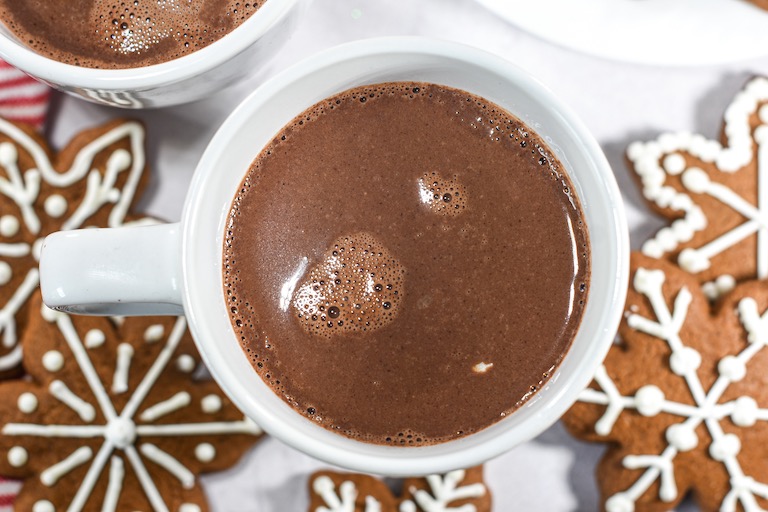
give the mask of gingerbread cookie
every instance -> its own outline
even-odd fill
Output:
[[[24,365],[31,379],[0,382],[0,475],[26,480],[16,503],[16,509],[37,512],[90,511],[199,512],[209,509],[196,475],[229,467],[262,435],[258,425],[243,417],[212,381],[197,381],[193,376],[200,360],[182,317],[130,317],[119,320],[103,317],[70,316],[47,309],[35,295],[30,306],[35,309],[24,337]]]
[[[763,9],[764,9],[768,10],[768,0],[750,0],[753,4]]]
[[[768,508],[768,372],[768,287],[764,280],[741,283],[712,309],[696,277],[667,262],[636,254],[632,257],[630,283],[625,316],[620,328],[620,342],[612,348],[594,380],[563,419],[570,431],[579,438],[609,443],[609,448],[598,468],[598,481],[607,512],[664,511],[673,509],[689,493],[705,511],[756,511]]]
[[[416,478],[406,479],[403,483],[404,494],[400,499],[396,498],[382,480],[371,476],[358,474],[342,474],[325,471],[316,473],[310,478],[310,512],[491,512],[491,496],[482,479],[482,465],[468,470],[458,470],[442,475],[432,475],[425,478]]]
[[[650,142],[633,144],[628,147],[627,157],[641,184],[643,195],[655,211],[670,220],[670,225],[662,229],[642,246],[642,253],[675,262],[705,285],[705,292],[713,299],[733,288],[737,281],[768,278],[768,78],[759,77],[751,80],[735,98],[725,113],[725,123],[720,141],[708,140],[703,136],[686,133],[667,133]]]
[[[56,157],[38,134],[29,127],[0,119],[0,375],[17,369],[22,358],[19,340],[26,327],[29,314],[40,314],[29,307],[30,302],[38,293],[38,258],[43,237],[55,231],[94,226],[113,227],[124,225],[130,209],[146,181],[143,126],[136,122],[118,120],[80,134]]]

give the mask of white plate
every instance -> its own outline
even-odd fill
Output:
[[[768,12],[756,7],[746,0],[477,0],[483,5],[525,30],[551,42],[586,53],[616,60],[655,65],[708,65],[745,60],[768,55]]]

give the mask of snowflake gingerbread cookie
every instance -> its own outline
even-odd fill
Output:
[[[698,278],[710,298],[715,299],[733,288],[738,281],[768,278],[768,78],[758,77],[749,81],[742,91],[737,94],[725,113],[725,122],[720,142],[687,133],[667,133],[650,142],[635,142],[627,149],[627,157],[641,184],[642,193],[654,210],[672,222],[668,227],[663,228],[643,245],[642,252],[652,257],[669,259]]]
[[[32,318],[24,337],[24,366],[31,378],[0,383],[0,475],[26,480],[15,504],[17,510],[37,512],[91,511],[198,512],[209,510],[196,475],[228,468],[261,436],[261,429],[237,410],[213,382],[196,380],[193,376],[200,360],[182,317],[136,317],[120,319],[70,316],[47,309],[36,296],[31,305],[41,314]]]
[[[375,477],[359,474],[344,474],[329,472],[317,472],[310,479],[310,492],[311,500],[309,512],[491,512],[491,496],[482,478],[482,466],[469,469],[453,471],[444,475],[432,475],[425,478],[416,478],[406,479],[403,484],[404,495],[399,499],[395,497],[384,482]]]
[[[632,261],[629,291],[618,344],[612,348],[594,380],[562,420],[576,437],[610,444],[597,470],[606,512],[665,511],[672,509],[689,493],[705,511],[756,511],[768,508],[768,376],[768,288],[763,280],[741,283],[712,309],[696,278],[668,262],[635,254]]]
[[[146,181],[143,126],[136,122],[119,120],[80,134],[55,157],[42,138],[29,127],[0,119],[0,376],[18,369],[22,356],[19,341],[31,314],[40,314],[29,308],[30,299],[38,295],[38,259],[43,238],[54,231],[91,227],[114,227],[126,224],[130,209]]]

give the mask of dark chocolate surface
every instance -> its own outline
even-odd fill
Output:
[[[588,238],[578,203],[557,159],[523,123],[493,104],[464,92],[434,85],[396,83],[356,89],[320,103],[289,124],[254,161],[233,204],[224,250],[224,288],[235,329],[256,371],[285,401],[330,430],[378,444],[425,445],[460,437],[487,427],[514,410],[544,383],[568,349],[581,320],[589,279]]]

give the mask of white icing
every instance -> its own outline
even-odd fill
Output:
[[[102,508],[102,512],[116,512],[117,506],[119,499],[125,474],[123,459],[117,456],[112,456],[110,463],[109,476],[107,488]]]
[[[44,202],[43,209],[49,216],[62,218],[63,223],[51,230],[79,228],[94,213],[108,203],[114,204],[109,213],[108,228],[122,225],[134,196],[145,165],[143,126],[135,122],[124,123],[95,138],[77,153],[70,168],[60,173],[54,168],[45,149],[33,138],[10,122],[0,119],[0,133],[12,141],[0,143],[0,165],[6,177],[0,177],[0,193],[18,206],[18,215],[5,215],[0,218],[0,236],[11,237],[19,233],[22,222],[29,233],[40,236],[33,247],[26,243],[0,244],[0,256],[11,258],[33,257],[38,260],[43,236],[49,233],[41,233],[41,222],[35,207],[42,184],[61,189],[72,186],[87,177],[85,194],[71,218],[64,218],[67,208],[63,195],[55,193]],[[10,348],[17,346],[16,316],[39,284],[37,268],[32,268],[0,311],[0,330],[3,334],[3,345]],[[112,145],[123,139],[130,144],[130,153],[123,149],[115,150],[107,161],[103,180],[92,164],[96,155],[103,154]],[[14,350],[10,357],[0,358],[0,371],[11,369],[19,365],[20,351]],[[19,169],[19,149],[35,161],[30,169]],[[120,191],[114,188],[118,174],[127,174]]]
[[[606,512],[634,512],[635,508],[634,504],[634,500],[630,498],[622,493],[617,493],[606,500],[605,507]]]
[[[4,261],[0,261],[0,286],[5,285],[10,282],[13,275],[12,268],[8,263]]]
[[[184,489],[193,489],[195,480],[194,474],[182,464],[174,457],[158,448],[156,445],[149,443],[144,443],[139,448],[142,454],[147,458],[166,470],[179,480]]]
[[[20,411],[26,414],[32,413],[36,411],[38,406],[38,399],[33,393],[29,392],[23,392],[19,397],[17,401],[17,406]]]
[[[736,382],[742,380],[746,375],[746,366],[737,357],[731,356],[727,356],[720,360],[717,367],[720,375],[728,380]]]
[[[202,398],[201,403],[201,409],[204,413],[209,414],[214,414],[221,410],[222,405],[222,401],[220,397],[214,394],[210,394]]]
[[[31,253],[35,261],[38,262],[40,261],[44,239],[39,237],[32,245]]]
[[[658,414],[662,411],[664,405],[665,399],[664,393],[657,386],[651,385],[646,385],[639,389],[635,396],[635,405],[639,413],[645,416],[654,416]]]
[[[93,456],[93,452],[91,448],[86,446],[81,446],[65,459],[41,472],[40,477],[40,481],[46,486],[50,487],[56,484],[60,478],[64,476],[73,470],[89,461]]]
[[[725,434],[719,422],[729,417],[735,426],[748,427],[759,421],[768,421],[768,409],[761,409],[753,397],[743,396],[729,403],[719,403],[729,385],[745,376],[748,362],[768,344],[768,310],[759,315],[756,300],[744,297],[738,304],[739,320],[747,335],[748,344],[739,354],[726,356],[718,363],[718,377],[709,390],[705,390],[697,372],[701,362],[701,354],[684,344],[679,333],[686,321],[692,298],[685,286],[679,289],[670,310],[662,290],[665,277],[662,271],[640,269],[636,272],[632,287],[650,302],[654,318],[647,318],[633,312],[633,296],[629,296],[626,320],[628,327],[666,342],[671,350],[670,366],[674,373],[683,379],[693,399],[693,405],[668,400],[657,386],[649,384],[639,389],[634,396],[622,396],[603,365],[598,370],[594,378],[600,389],[587,388],[578,396],[581,402],[606,405],[605,413],[595,424],[595,431],[601,435],[608,435],[624,409],[635,409],[640,413],[664,413],[684,418],[683,422],[669,426],[664,434],[669,445],[659,454],[628,455],[622,460],[624,467],[644,470],[639,478],[627,489],[611,496],[606,502],[606,510],[610,512],[633,510],[636,502],[658,479],[660,500],[668,502],[677,499],[674,472],[675,459],[678,453],[694,449],[699,443],[696,428],[703,424],[712,440],[708,450],[713,459],[720,461],[730,477],[731,488],[721,504],[721,510],[735,510],[740,507],[747,512],[759,511],[755,495],[768,499],[768,486],[744,474],[738,458],[742,444],[737,434]]]
[[[355,485],[352,481],[344,481],[339,487],[339,492],[337,496],[335,486],[332,480],[327,476],[323,475],[316,478],[312,484],[313,491],[324,501],[326,506],[317,508],[316,512],[355,512],[355,502],[358,495],[358,491]],[[371,512],[366,505],[366,512]]]
[[[180,512],[201,512],[201,508],[197,505],[195,504],[185,503],[180,506],[179,511]]]
[[[666,438],[669,444],[679,451],[682,452],[689,451],[695,448],[698,444],[698,437],[694,429],[689,425],[684,423],[671,425],[666,432]]]
[[[53,373],[58,372],[63,368],[64,362],[64,358],[60,351],[52,350],[45,353],[42,358],[42,363],[44,368],[48,371]]]
[[[47,215],[54,218],[58,218],[62,216],[66,213],[68,205],[67,201],[62,195],[58,194],[53,194],[47,198],[44,203],[44,210]]]
[[[104,434],[105,439],[111,443],[116,447],[122,449],[134,444],[137,436],[137,428],[132,420],[121,416],[110,421],[107,425]]]
[[[82,446],[63,460],[42,472],[40,480],[47,485],[54,485],[60,478],[81,465],[91,463],[67,510],[72,511],[83,510],[105,469],[109,465],[107,490],[102,505],[102,511],[115,512],[123,486],[125,472],[124,461],[113,452],[122,449],[153,511],[167,511],[168,507],[153,480],[136,448],[136,441],[154,437],[208,436],[245,434],[257,435],[263,432],[251,419],[205,423],[144,425],[136,426],[133,419],[159,377],[167,368],[186,330],[185,319],[178,318],[157,357],[127,401],[118,417],[115,408],[69,316],[51,311],[47,321],[55,322],[65,339],[76,363],[95,398],[104,420],[103,424],[88,425],[84,424],[42,425],[30,423],[6,423],[0,431],[6,436],[26,436],[44,439],[103,439],[97,454],[88,446]],[[148,443],[143,443],[141,449],[143,456],[176,476],[185,488],[194,487],[194,475],[171,455]],[[85,424],[90,414],[88,407],[95,409],[75,395],[61,381],[53,381],[49,387],[50,392],[80,415]],[[210,449],[198,447],[204,457],[210,456]],[[187,504],[181,510],[194,510],[195,504]],[[30,399],[19,397],[19,408]],[[154,419],[163,415],[150,414]]]
[[[193,357],[187,354],[181,354],[177,359],[176,363],[176,367],[181,371],[185,373],[190,373],[194,370],[196,365],[195,361]]]
[[[164,335],[164,328],[162,324],[155,324],[150,326],[145,330],[144,334],[144,338],[145,342],[149,343],[153,343],[161,340]]]
[[[212,461],[216,455],[216,449],[212,444],[208,443],[201,443],[196,446],[195,451],[195,456],[198,461],[205,463]]]
[[[29,458],[27,450],[22,447],[18,446],[13,446],[8,452],[7,458],[10,465],[14,467],[20,467],[24,466],[28,462]]]
[[[33,505],[32,512],[55,512],[55,507],[50,501],[46,500],[40,500]]]
[[[101,346],[105,343],[106,339],[104,332],[98,329],[90,329],[86,334],[84,338],[84,343],[85,347],[90,349],[97,348]]]
[[[430,489],[430,491],[412,488],[410,490],[413,496],[413,500],[423,512],[443,512],[451,510],[450,504],[457,501],[468,499],[475,499],[483,497],[487,491],[484,484],[478,483],[460,486],[466,475],[465,470],[456,470],[443,475],[432,475],[425,477]],[[414,506],[403,508],[410,500],[406,500],[401,504],[400,511],[415,510]],[[475,507],[471,506],[467,511],[474,511]]]
[[[754,398],[747,396],[742,396],[735,401],[733,410],[730,417],[732,421],[736,426],[743,427],[751,427],[757,422],[759,411],[758,405]]]
[[[0,235],[6,238],[10,238],[18,234],[20,227],[20,223],[18,219],[12,215],[3,215],[0,219]]]
[[[121,394],[129,390],[128,383],[131,360],[134,354],[134,348],[128,343],[121,343],[117,348],[117,358],[111,391],[116,394]]]
[[[157,420],[157,419],[173,412],[187,406],[191,403],[191,395],[187,392],[183,391],[177,393],[170,398],[154,405],[148,408],[140,414],[139,418],[143,421],[150,422]]]
[[[673,153],[666,156],[663,161],[663,166],[667,173],[671,175],[677,175],[683,172],[686,167],[686,163],[684,158],[681,154],[677,153]]]
[[[665,244],[661,244],[658,235],[644,244],[642,250],[647,255],[658,258],[678,248],[679,244],[689,242],[692,237],[690,231],[697,232],[703,230],[707,220],[693,198],[683,192],[673,191],[675,197],[671,200],[662,193],[668,177],[682,173],[682,185],[694,195],[706,194],[745,217],[744,223],[699,247],[690,248],[695,252],[681,251],[678,262],[687,272],[696,273],[709,269],[709,260],[757,232],[757,278],[768,278],[768,164],[768,110],[765,103],[768,99],[768,78],[753,78],[734,99],[726,111],[724,131],[728,140],[727,147],[723,147],[716,141],[709,141],[700,135],[680,134],[664,134],[655,141],[644,143],[637,142],[630,145],[626,153],[642,183],[644,196],[663,208],[669,207],[684,216],[678,221],[687,224],[688,229],[673,230],[673,238],[663,234]],[[717,181],[717,175],[710,176],[698,167],[687,167],[681,153],[687,153],[707,163],[715,163],[718,170],[727,173],[737,172],[756,159],[757,163],[758,195],[757,205],[753,205]],[[751,118],[756,112],[762,124],[751,130]],[[714,296],[716,290],[711,286],[706,288],[709,296]]]
[[[710,445],[710,454],[714,460],[723,462],[729,459],[733,459],[741,451],[741,443],[739,438],[734,434],[724,434]]]
[[[52,395],[77,413],[84,422],[89,423],[95,420],[96,412],[93,406],[78,396],[67,387],[65,383],[59,380],[53,380],[49,386],[49,391]]]

